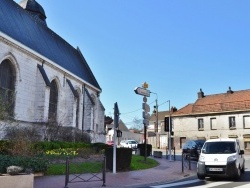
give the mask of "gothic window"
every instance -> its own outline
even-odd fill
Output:
[[[9,114],[9,115],[13,115],[14,107],[14,79],[15,81],[14,73],[12,69],[11,64],[9,60],[4,60],[0,65],[0,98],[1,106],[5,108],[3,110]]]
[[[58,97],[58,90],[57,85],[55,80],[54,79],[51,83],[50,91],[49,108],[49,113],[48,120],[51,122],[56,122],[57,118],[57,113]]]

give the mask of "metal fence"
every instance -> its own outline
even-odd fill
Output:
[[[85,183],[89,182],[100,181],[102,182],[102,186],[104,187],[106,182],[106,158],[104,155],[102,163],[102,168],[100,172],[96,172],[94,173],[89,170],[89,172],[81,174],[74,173],[70,173],[71,171],[72,170],[77,170],[76,167],[74,167],[71,165],[73,164],[69,158],[66,159],[66,164],[65,181],[65,187],[63,188],[68,188],[68,184],[71,183]],[[88,169],[85,170],[88,171]],[[75,169],[71,169],[73,168]]]

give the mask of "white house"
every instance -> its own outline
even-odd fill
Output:
[[[139,133],[135,133],[129,130],[126,126],[122,120],[119,120],[119,128],[118,128],[122,133],[121,137],[117,137],[116,144],[119,145],[121,140],[135,140],[139,143],[142,143],[143,139],[143,134]],[[106,141],[113,141],[114,139],[114,133],[117,134],[117,131],[114,131],[114,127],[113,129],[114,124],[109,124],[111,125],[107,125],[107,128]]]
[[[174,131],[173,142],[176,148],[181,148],[183,144],[186,140],[197,139],[204,139],[204,140],[216,138],[238,138],[243,148],[250,149],[250,90],[232,91],[230,87],[228,91],[224,93],[208,95],[205,95],[203,91],[198,92],[198,98],[193,104],[189,104],[177,111],[171,114],[173,121]]]
[[[14,116],[15,120],[24,125],[43,125],[48,122],[53,121],[63,126],[69,127],[73,127],[83,132],[89,132],[92,136],[92,142],[98,142],[105,141],[104,130],[104,108],[100,100],[101,88],[79,48],[74,48],[58,34],[50,29],[46,22],[46,15],[42,6],[34,0],[23,0],[18,4],[12,0],[1,0],[0,5],[0,93],[2,104],[9,104],[8,114]],[[2,139],[5,134],[1,134]]]

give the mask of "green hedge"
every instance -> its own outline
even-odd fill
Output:
[[[33,146],[35,150],[45,151],[50,150],[56,149],[69,148],[83,148],[90,147],[90,144],[83,143],[79,142],[69,142],[55,141],[51,142],[47,141],[42,141],[34,143],[34,146]]]
[[[116,148],[116,169],[119,171],[129,170],[132,158],[132,149],[130,148]],[[108,170],[113,170],[113,147],[109,147],[105,149],[106,163],[106,168],[110,169]]]
[[[0,154],[8,154],[8,151],[11,146],[11,143],[9,141],[5,140],[0,140]]]
[[[138,148],[140,149],[140,156],[145,156],[145,144],[138,144]],[[147,144],[147,156],[150,156],[152,153],[152,145],[151,144]]]
[[[8,166],[13,166],[11,165],[19,166],[24,168],[24,171],[41,172],[43,172],[47,170],[49,164],[47,160],[43,158],[39,157],[30,157],[18,156],[0,155],[0,173],[6,173],[6,170]]]
[[[32,143],[32,151],[31,155],[18,155],[18,156],[13,154],[10,149],[13,145],[14,143],[10,141],[5,141],[1,140],[0,143],[0,173],[6,173],[6,168],[9,166],[14,165],[23,167],[25,169],[29,169],[33,171],[33,172],[37,172],[46,171],[46,170],[48,166],[48,159],[53,158],[53,156],[46,155],[45,152],[47,151],[65,149],[77,149],[77,152],[81,153],[86,154],[86,151],[92,150],[96,153],[98,153],[108,147],[108,145],[101,143],[88,144],[79,142],[67,142],[55,141],[51,142],[45,141],[41,141]],[[66,157],[62,155],[60,156],[56,156],[56,158],[64,158]]]

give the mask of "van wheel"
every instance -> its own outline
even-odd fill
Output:
[[[198,179],[203,180],[205,179],[205,176],[204,176],[197,174]]]

